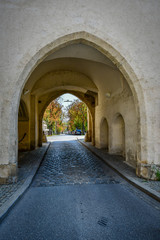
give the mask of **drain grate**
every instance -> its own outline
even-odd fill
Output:
[[[99,225],[105,227],[107,226],[107,221],[108,223],[107,218],[103,217],[102,217],[98,222]]]

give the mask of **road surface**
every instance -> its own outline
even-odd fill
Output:
[[[159,204],[129,184],[83,146],[75,140],[75,136],[59,136],[49,138],[52,142],[46,156],[39,169],[30,188],[18,202],[1,224],[0,229],[0,239],[3,240],[63,240],[121,240],[128,240],[132,239],[137,240],[160,240],[160,217]]]

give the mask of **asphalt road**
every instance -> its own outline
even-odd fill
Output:
[[[103,163],[88,150],[74,140],[74,136],[66,137],[51,138],[52,142],[53,141],[43,162],[31,186],[18,203],[14,207],[1,224],[0,229],[0,239],[7,240],[33,240],[51,240],[101,240],[116,239],[128,240],[132,239],[137,240],[149,239],[160,240],[160,217],[159,204],[129,184]],[[67,140],[62,142],[61,140]]]

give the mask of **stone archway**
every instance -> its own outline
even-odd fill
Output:
[[[131,89],[133,94],[136,107],[136,112],[138,125],[137,132],[137,159],[146,159],[148,152],[148,148],[144,148],[143,145],[147,146],[147,138],[144,136],[146,132],[147,121],[145,107],[145,103],[143,93],[140,82],[136,75],[131,67],[123,57],[113,46],[109,44],[105,41],[96,36],[84,31],[80,32],[77,32],[63,36],[53,41],[48,45],[43,47],[40,51],[33,56],[26,66],[19,79],[18,82],[23,82],[21,90],[22,91],[24,85],[30,75],[42,60],[52,53],[53,53],[59,49],[63,48],[65,46],[75,43],[83,43],[93,47],[99,51],[111,60],[118,68],[122,73],[127,81]],[[140,123],[143,118],[143,124]],[[21,93],[19,91],[19,99]]]
[[[132,91],[134,99],[136,106],[136,113],[139,124],[138,125],[137,153],[138,159],[147,158],[148,148],[142,148],[143,145],[147,146],[147,138],[145,137],[147,120],[146,119],[145,104],[144,100],[143,93],[139,79],[137,78],[132,68],[118,51],[112,46],[105,41],[89,33],[85,32],[77,32],[62,37],[50,42],[50,44],[41,48],[41,50],[35,53],[35,55],[31,57],[29,61],[24,67],[23,71],[20,75],[15,86],[19,85],[19,89],[15,88],[15,93],[13,98],[13,102],[16,103],[12,110],[14,113],[15,119],[12,123],[12,137],[8,139],[7,145],[11,145],[12,153],[6,155],[6,162],[8,162],[7,168],[12,169],[12,166],[15,170],[17,159],[17,140],[15,141],[17,134],[17,124],[16,126],[19,102],[20,98],[23,88],[29,77],[33,71],[44,58],[48,56],[48,55],[65,46],[74,43],[83,43],[87,45],[91,46],[99,51],[111,60],[117,67],[122,73],[126,79]],[[140,123],[143,115],[143,124]],[[11,172],[9,169],[8,174]],[[139,171],[139,176],[141,173]]]
[[[77,97],[87,105],[90,116],[90,119],[92,127],[90,127],[90,129],[91,141],[94,146],[95,142],[95,105],[96,99],[92,96],[89,93],[88,95],[78,91],[74,91],[63,90],[59,91],[56,91],[51,93],[52,96],[48,95],[48,97],[44,105],[40,107],[38,119],[39,119],[38,130],[38,145],[41,146],[42,146],[42,121],[44,112],[46,108],[49,104],[51,102],[55,99],[62,95],[66,93],[69,93]]]

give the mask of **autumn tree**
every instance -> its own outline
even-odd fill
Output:
[[[62,106],[58,101],[58,99],[57,99],[53,101],[48,105],[48,106],[45,111],[43,116],[43,120],[46,122],[48,129],[52,130],[54,132],[52,133],[59,134],[62,130],[63,132],[63,119],[64,115],[62,110]]]
[[[83,134],[86,130],[87,132],[87,106],[83,102],[78,99],[73,102],[73,103],[68,106],[67,110],[67,114],[69,119],[68,122],[69,130],[73,131],[73,130],[77,129],[81,129],[81,130]]]

